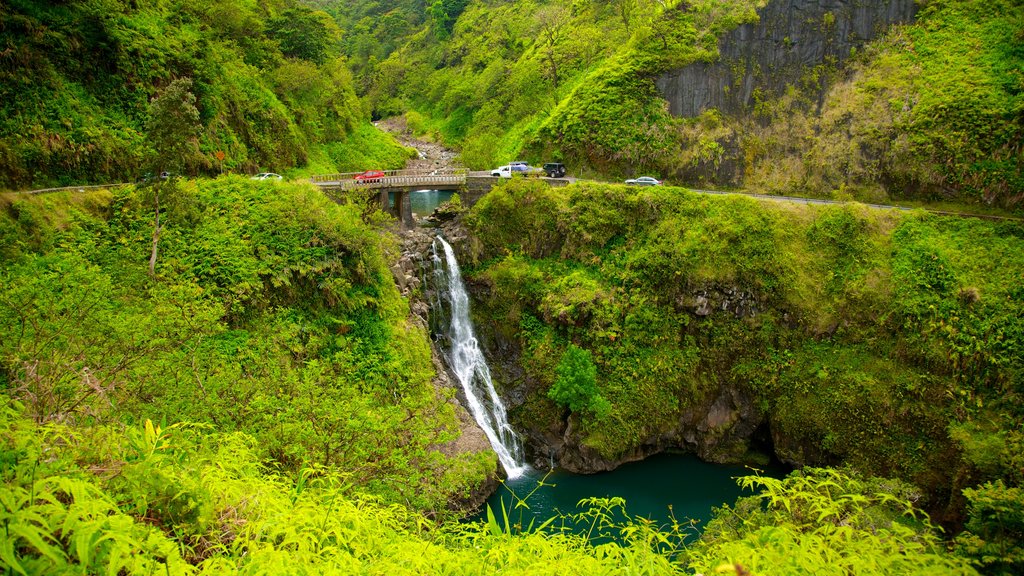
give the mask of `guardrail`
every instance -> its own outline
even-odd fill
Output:
[[[382,171],[384,175],[355,179],[366,172],[315,175],[310,177],[310,181],[318,186],[345,189],[367,189],[397,187],[436,186],[457,186],[465,183],[468,171],[464,169],[440,169],[432,171],[412,170],[400,170]]]
[[[132,185],[129,183],[117,183],[113,184],[92,185],[80,186],[71,186],[52,188],[16,192],[14,193],[29,194],[37,194],[61,192],[67,191],[76,192],[83,192],[87,190],[92,190],[114,188],[122,186],[127,186]]]

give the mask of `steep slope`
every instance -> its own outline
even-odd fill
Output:
[[[882,201],[892,199],[955,200],[1017,207],[1024,194],[1020,142],[1024,141],[1022,86],[1024,7],[1013,1],[946,0],[919,4],[905,0],[803,2],[791,0],[676,1],[540,2],[524,1],[458,3],[461,10],[450,31],[429,18],[420,28],[410,23],[404,42],[388,39],[395,49],[365,58],[357,69],[360,91],[378,115],[409,114],[410,126],[461,148],[466,164],[479,170],[522,156],[534,161],[562,160],[579,176],[617,177],[651,171],[689,185],[742,186],[769,192]]]
[[[181,170],[190,174],[217,174],[224,171],[255,172],[262,170],[284,171],[312,163],[321,171],[365,168],[367,164],[399,166],[408,153],[369,127],[354,92],[350,73],[339,53],[339,31],[329,15],[286,1],[273,2],[197,1],[74,0],[69,2],[13,0],[0,5],[0,160],[0,187],[13,188],[58,184],[124,182],[154,168],[152,145],[145,132],[149,101],[177,78],[191,78],[200,116],[201,132]]]
[[[861,4],[842,2],[813,3],[797,13],[806,20],[786,16],[787,2],[775,1],[765,7],[759,24],[745,26],[722,38],[722,59],[710,66],[696,65],[665,75],[658,81],[674,112],[686,118],[684,163],[673,171],[686,182],[741,186],[778,193],[840,197],[887,203],[891,199],[947,199],[1017,207],[1024,198],[1021,157],[1024,131],[1024,75],[1024,8],[1016,2],[929,2],[918,11],[915,24],[899,25],[886,32],[881,25],[910,18],[917,5],[898,1]],[[864,46],[866,32],[882,37]]]
[[[850,206],[811,206],[690,193],[676,188],[639,189],[621,185],[578,184],[564,188],[515,181],[485,196],[466,217],[474,238],[463,243],[463,260],[479,263],[469,276],[477,285],[481,340],[488,343],[507,396],[523,400],[509,412],[519,427],[528,431],[538,459],[553,453],[562,465],[584,471],[603,470],[662,450],[681,449],[718,461],[740,461],[759,448],[797,465],[851,465],[867,473],[904,478],[926,489],[929,508],[953,525],[964,516],[961,489],[997,479],[1019,487],[1024,357],[1019,352],[1024,341],[1024,232],[1019,223],[994,223]],[[564,366],[588,367],[595,369],[596,384],[567,395],[559,382]]]
[[[336,205],[310,185],[253,182],[238,176],[211,180],[161,182],[159,251],[153,276],[146,269],[153,242],[155,194],[152,186],[75,196],[13,196],[0,203],[0,274],[4,288],[0,298],[0,385],[8,401],[19,403],[25,415],[40,423],[57,421],[80,427],[139,423],[146,419],[166,423],[187,422],[222,433],[243,432],[256,440],[260,459],[285,475],[311,466],[344,472],[347,482],[386,501],[425,510],[445,510],[450,500],[477,486],[496,467],[493,453],[447,455],[436,449],[458,436],[457,422],[445,392],[432,386],[433,368],[425,328],[408,321],[408,303],[399,295],[389,268],[394,241],[361,221],[362,207]]]

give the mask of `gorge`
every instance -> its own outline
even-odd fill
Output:
[[[1024,571],[1024,225],[1023,220],[1024,3],[1015,0],[227,0],[10,0],[0,10],[0,573],[216,574],[845,575],[1009,575]],[[418,228],[429,209],[402,201],[397,222],[371,180],[408,165],[429,177],[457,163],[466,170],[464,191],[411,193],[446,205]],[[539,179],[486,176],[512,161],[568,168],[557,188]],[[703,490],[717,495],[696,513],[683,508]],[[649,187],[626,185],[642,174],[663,182]],[[634,507],[660,483],[660,501]],[[608,488],[628,476],[628,493]]]

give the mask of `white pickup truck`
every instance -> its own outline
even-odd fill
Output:
[[[502,166],[491,171],[491,176],[496,177],[511,178],[512,176],[535,177],[545,176],[544,170],[540,168],[528,166],[525,162],[514,162],[510,164]]]

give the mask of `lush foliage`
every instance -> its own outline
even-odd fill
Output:
[[[742,186],[779,193],[882,201],[892,199],[946,199],[1014,206],[1022,199],[1021,125],[1024,16],[1019,1],[938,0],[923,5],[914,24],[897,27],[840,66],[832,59],[806,69],[801,79],[780,92],[758,89],[748,110],[728,117],[714,109],[697,118],[673,118],[654,82],[661,74],[695,63],[717,61],[719,36],[742,24],[756,21],[763,0],[656,2],[652,0],[469,2],[443,1],[430,4],[357,2],[337,7],[346,27],[359,91],[377,116],[406,114],[413,128],[459,147],[468,166],[482,170],[521,156],[534,161],[564,160],[574,175],[660,173],[692,184]],[[724,62],[733,72],[760,68],[758,62]]]
[[[304,165],[313,157],[323,164],[329,159],[342,166],[324,165],[324,172],[354,167],[336,154],[321,152],[324,146],[346,141],[366,122],[351,76],[341,55],[340,32],[330,16],[287,0],[271,3],[235,0],[152,2],[120,0],[74,0],[70,2],[14,0],[0,6],[0,114],[0,187],[15,188],[56,184],[126,181],[146,171],[157,171],[150,149],[159,143],[146,138],[149,102],[177,82],[190,78],[201,129],[197,144],[183,169],[190,173],[278,171]],[[404,160],[396,143],[380,137],[372,143],[390,167],[399,167]]]
[[[40,424],[21,418],[19,404],[6,400],[0,407],[0,512],[6,536],[0,544],[0,566],[12,573],[222,574],[285,573],[322,574],[608,574],[665,575],[716,566],[719,559],[730,561],[729,568],[755,568],[754,574],[776,573],[779,566],[811,568],[818,559],[830,560],[861,575],[898,567],[901,573],[972,573],[958,560],[940,555],[930,526],[897,483],[874,480],[865,482],[834,473],[815,472],[781,482],[751,477],[742,482],[766,485],[767,511],[751,500],[741,501],[711,526],[705,543],[685,549],[685,524],[659,527],[642,518],[624,518],[622,499],[581,501],[578,511],[550,520],[542,533],[515,524],[508,511],[490,515],[488,523],[436,525],[401,506],[389,506],[353,487],[350,473],[312,464],[285,474],[266,468],[256,440],[242,433],[215,433],[196,425],[157,426],[148,420],[132,427],[105,426],[77,427],[55,422]]]
[[[254,183],[240,177],[201,182],[176,180],[162,192],[160,252],[152,279],[145,273],[153,219],[148,187],[122,189],[111,194],[66,199],[50,196],[13,198],[4,204],[0,327],[4,333],[0,385],[36,422],[191,422],[211,425],[221,432],[245,431],[258,442],[262,456],[287,472],[312,464],[347,470],[349,481],[390,501],[427,509],[444,509],[449,498],[473,487],[494,464],[493,457],[447,457],[434,448],[458,436],[455,417],[443,394],[430,385],[433,372],[425,332],[406,323],[407,305],[399,296],[387,266],[388,241],[360,220],[361,206],[338,206],[309,186]]]
[[[748,185],[781,193],[852,196],[869,201],[886,201],[890,198],[954,198],[989,204],[1018,205],[1024,197],[1021,158],[1024,100],[1024,49],[1024,9],[1019,2],[955,1],[930,2],[920,10],[916,24],[898,27],[858,54],[845,74],[833,74],[834,85],[823,95],[817,87],[794,89],[782,96],[762,98],[757,107],[758,124],[732,119],[715,137],[722,142],[740,139],[731,159],[743,166]]]
[[[776,453],[787,460],[815,465],[847,462],[875,474],[900,477],[926,488],[930,506],[956,521],[960,489],[1000,477],[1018,487],[1022,383],[1024,233],[1018,223],[994,223],[850,206],[817,207],[692,193],[679,189],[639,189],[625,186],[582,184],[558,189],[527,182],[513,182],[491,192],[472,209],[466,221],[479,237],[477,264],[470,277],[489,286],[479,316],[493,319],[494,329],[521,344],[523,380],[507,383],[537,390],[511,417],[529,429],[559,417],[547,398],[568,342],[590,351],[597,370],[597,391],[612,407],[601,422],[585,411],[571,416],[578,441],[612,460],[664,437],[692,407],[708,405],[723,389],[749,396],[770,424]],[[715,458],[741,458],[749,448],[745,441],[719,443]]]
[[[640,524],[632,546],[614,544],[595,549],[579,536],[530,533],[517,536],[481,525],[449,525],[440,529],[406,507],[386,504],[353,488],[351,473],[312,464],[287,473],[275,473],[264,465],[257,442],[246,434],[210,433],[191,425],[155,426],[150,421],[124,430],[103,426],[76,428],[56,423],[41,426],[17,417],[17,406],[5,402],[0,413],[0,510],[6,535],[0,547],[0,566],[13,573],[220,574],[288,573],[323,574],[385,573],[390,574],[489,574],[499,571],[514,574],[663,574],[674,572],[672,564],[655,549],[657,531]]]
[[[962,554],[977,561],[987,574],[1011,574],[1019,572],[1024,566],[1024,497],[1021,487],[1007,487],[1000,479],[963,492],[970,503],[970,519],[963,534],[957,536],[957,543]]]
[[[966,560],[949,556],[930,521],[916,510],[913,503],[917,498],[912,489],[896,481],[872,478],[866,480],[834,470],[808,468],[783,480],[754,476],[741,479],[741,485],[762,489],[757,496],[743,498],[721,510],[707,528],[692,555],[692,567],[707,573],[719,566],[734,566],[753,573],[836,575],[855,574],[975,574]]]
[[[549,398],[562,405],[566,406],[575,412],[589,412],[599,419],[603,418],[610,410],[610,406],[598,391],[596,379],[597,371],[589,351],[570,344],[567,348],[555,370],[556,378],[548,393]]]
[[[170,170],[177,172],[189,164],[189,160],[198,153],[197,138],[200,130],[198,110],[195,106],[195,96],[191,93],[192,81],[188,78],[181,78],[171,83],[163,92],[151,101],[146,126],[146,135],[157,158],[155,164],[160,173]]]

